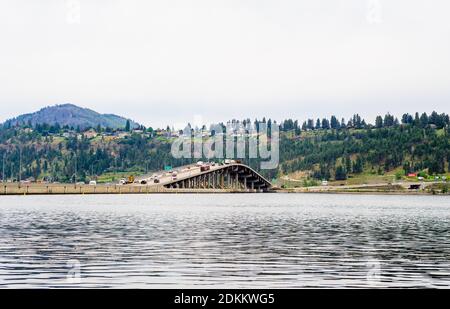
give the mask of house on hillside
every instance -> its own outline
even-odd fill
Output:
[[[130,133],[128,132],[117,132],[116,135],[117,138],[121,139],[125,139],[129,137],[130,137]]]
[[[91,129],[87,131],[82,134],[88,139],[91,139],[97,137],[98,135],[98,133],[93,129]]]
[[[64,138],[69,138],[75,135],[73,134],[75,133],[67,132],[63,132],[61,136]]]
[[[162,137],[170,137],[170,134],[172,134],[168,131],[163,129],[159,129],[157,130],[156,131],[156,135]]]

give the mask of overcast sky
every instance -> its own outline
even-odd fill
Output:
[[[248,117],[296,118],[321,117],[333,114],[346,118],[357,112],[371,120],[378,114],[437,110],[450,113],[450,1],[446,0],[166,0],[39,0],[0,0],[0,122],[16,115],[37,110],[45,106],[69,102],[105,113],[117,113],[149,126],[192,122],[195,115],[201,115],[206,122]]]

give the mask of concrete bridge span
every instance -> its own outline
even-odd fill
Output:
[[[198,167],[188,175],[180,174],[162,185],[166,188],[189,189],[227,189],[237,191],[264,192],[270,191],[271,183],[253,169],[246,165],[238,163],[232,163],[234,164],[209,166],[208,170]]]
[[[144,178],[138,181],[143,181],[153,186],[159,186],[167,189],[210,190],[223,190],[247,192],[265,192],[269,191],[271,187],[271,183],[256,171],[248,166],[240,163],[231,163],[229,164],[216,164],[190,165],[177,168],[169,172],[164,172],[157,176],[158,182],[154,184],[154,177],[148,179]]]

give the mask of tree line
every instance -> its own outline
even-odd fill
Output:
[[[279,123],[271,119],[262,118],[269,129],[274,125],[278,125],[281,131],[280,152],[280,165],[278,169],[267,171],[259,171],[265,176],[271,178],[297,171],[307,171],[315,179],[331,179],[344,180],[351,174],[359,174],[365,172],[380,174],[400,167],[404,173],[419,172],[425,171],[430,174],[441,174],[447,171],[450,159],[449,140],[449,115],[433,112],[429,114],[405,114],[399,119],[389,114],[376,117],[374,124],[370,124],[357,114],[346,120],[333,116],[328,119],[307,119],[301,126],[298,120],[287,119]],[[48,178],[54,181],[71,182],[78,180],[84,181],[106,173],[126,172],[137,173],[161,169],[168,165],[177,166],[192,163],[194,159],[176,159],[171,156],[171,140],[152,136],[148,137],[138,134],[131,134],[129,138],[111,141],[103,137],[95,141],[82,137],[72,136],[62,139],[50,134],[70,130],[83,131],[76,128],[62,127],[58,125],[39,124],[33,127],[32,133],[17,127],[0,127],[0,173],[3,179],[17,180],[32,177],[36,179]],[[243,161],[258,170],[260,161],[256,159]],[[96,128],[101,132],[108,132],[108,128]],[[251,119],[244,119],[242,123],[250,123]],[[154,130],[141,127],[145,131]],[[261,121],[255,120],[255,125]]]

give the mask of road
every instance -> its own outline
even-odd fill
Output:
[[[172,176],[173,172],[177,172],[177,179],[182,179],[192,177],[198,175],[202,173],[200,166],[194,164],[190,164],[192,165],[187,165],[175,168],[171,171],[162,171],[156,172],[149,174],[136,178],[139,183],[143,180],[147,181],[149,186],[158,185],[164,185],[169,183],[173,181]],[[214,171],[223,168],[223,166],[216,163],[213,167],[211,164],[209,171]],[[158,175],[159,183],[154,183],[154,179],[149,179],[154,175]]]
[[[388,189],[395,189],[395,187],[400,187],[404,189],[409,189],[411,185],[420,185],[424,188],[428,187],[435,184],[441,184],[446,183],[441,181],[433,181],[431,182],[403,182],[387,183],[365,184],[354,185],[332,186],[333,185],[308,187],[297,188],[295,189],[299,191],[320,192],[342,191],[349,190],[374,190],[381,189],[379,190]]]

